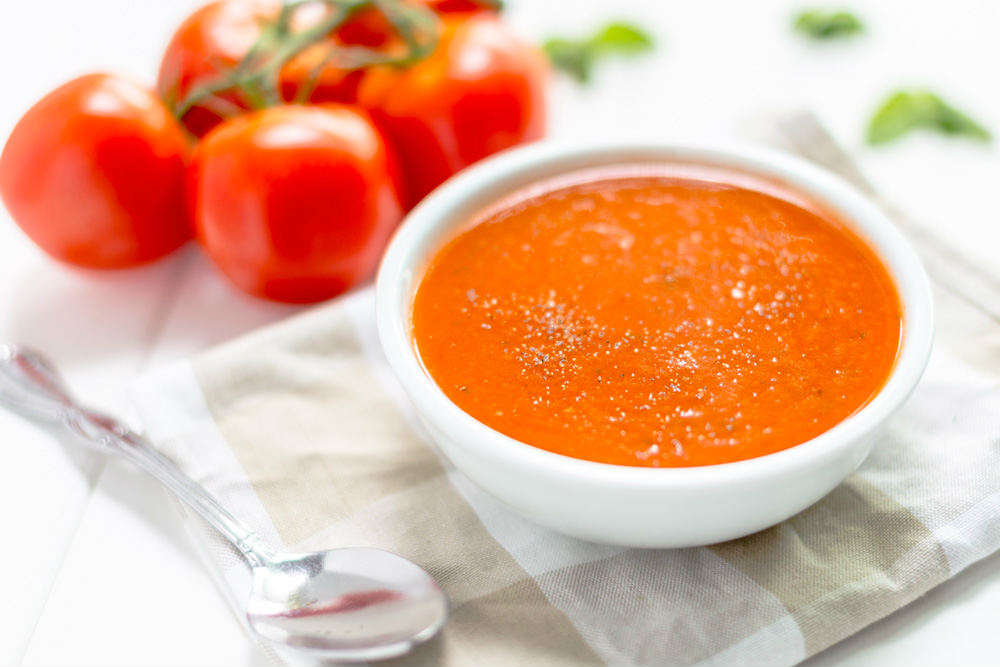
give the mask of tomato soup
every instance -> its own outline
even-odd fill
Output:
[[[761,456],[800,444],[824,432],[865,405],[884,384],[894,364],[901,337],[901,305],[890,275],[871,249],[832,214],[782,186],[735,173],[694,176],[665,164],[662,170],[596,172],[581,181],[554,181],[513,196],[477,216],[433,257],[415,293],[412,311],[413,335],[420,359],[441,390],[465,412],[496,430],[535,447],[586,460],[633,466],[672,467],[717,464]]]

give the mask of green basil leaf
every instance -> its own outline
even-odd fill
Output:
[[[890,95],[874,114],[868,128],[867,139],[871,145],[880,145],[896,139],[914,129],[926,129],[954,136],[963,136],[982,141],[989,141],[991,136],[988,130],[970,117],[947,103],[936,94],[922,90],[899,91]]]
[[[650,35],[637,27],[626,23],[616,22],[608,25],[591,39],[591,44],[595,47],[599,47],[601,50],[626,54],[631,53],[639,53],[651,50],[653,46],[653,41]]]
[[[844,11],[829,11],[816,9],[802,12],[795,19],[794,26],[798,31],[814,39],[825,40],[851,36],[863,32],[864,28],[863,23],[854,14]]]
[[[599,60],[610,55],[631,55],[651,50],[654,45],[652,37],[641,29],[628,23],[616,22],[607,25],[593,35],[584,39],[550,38],[543,43],[543,49],[554,67],[570,76],[579,83],[585,84],[590,81],[594,64]]]
[[[584,85],[590,81],[594,55],[593,50],[588,44],[559,38],[553,38],[545,41],[543,45],[543,49],[553,66],[557,69],[567,74],[579,83]]]
[[[876,145],[888,142],[919,126],[922,122],[920,110],[915,106],[911,94],[904,92],[897,92],[889,97],[876,112],[869,124],[867,138],[869,144]]]
[[[941,101],[937,112],[936,125],[941,132],[951,135],[959,135],[982,141],[990,141],[992,137],[989,131],[970,117],[962,112]]]

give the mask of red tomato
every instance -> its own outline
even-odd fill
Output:
[[[384,140],[365,112],[344,105],[272,107],[227,121],[208,134],[197,147],[193,162],[195,199],[194,209],[198,235],[211,258],[234,283],[251,294],[285,302],[313,302],[333,297],[371,276],[390,236],[403,215],[397,192],[396,164]]]
[[[459,13],[483,11],[495,11],[499,8],[496,3],[485,2],[481,0],[423,0],[423,3],[429,8],[440,14]]]
[[[308,86],[309,90],[304,100],[311,103],[339,102],[348,103],[355,102],[358,85],[365,72],[361,69],[342,69],[326,61],[332,49],[350,46],[378,47],[388,41],[392,30],[376,10],[365,10],[328,37],[310,46],[287,62],[282,69],[280,77],[281,96],[286,101],[298,101],[303,86]],[[326,16],[329,9],[323,6],[305,5],[297,12],[296,22],[299,29],[315,24]]]
[[[162,59],[157,80],[157,90],[164,99],[175,105],[193,90],[216,81],[228,70],[236,66],[259,38],[262,23],[275,17],[281,6],[274,0],[222,0],[207,5],[194,12],[175,32]],[[184,124],[195,136],[202,136],[226,117],[210,102],[194,106],[184,117]],[[223,105],[246,109],[250,106],[245,97],[234,90],[219,95]]]
[[[411,206],[455,172],[497,151],[540,138],[545,130],[545,90],[547,67],[543,57],[536,48],[519,40],[496,18],[487,13],[464,19],[446,19],[443,33],[437,49],[430,57],[407,69],[384,67],[372,68],[362,81],[358,93],[359,103],[370,110],[399,151],[408,186],[406,205]]]
[[[78,78],[54,90],[29,110],[15,127],[0,158],[0,194],[13,218],[29,237],[51,256],[76,265],[95,268],[122,268],[141,264],[168,254],[191,237],[183,206],[183,182],[189,147],[186,134],[153,92],[113,75],[95,74]]]
[[[383,45],[396,33],[380,10],[373,8],[369,8],[359,12],[337,31],[337,36],[344,44],[377,47]],[[403,4],[426,7],[441,16],[489,11],[495,14],[495,7],[490,7],[489,3],[476,0],[402,0]]]
[[[195,89],[218,82],[241,61],[258,39],[265,24],[276,19],[281,5],[275,0],[222,0],[208,4],[195,12],[176,30],[161,61],[157,89],[162,97],[176,105]],[[315,75],[316,81],[307,101],[314,102],[354,102],[358,83],[363,73],[359,70],[343,70],[322,62],[329,47],[346,43],[377,47],[385,42],[391,29],[376,10],[367,10],[341,28],[351,39],[333,36],[316,43],[288,62],[282,70],[279,82],[281,97],[288,102],[294,100],[302,86]],[[243,92],[232,89],[219,93],[216,99],[197,104],[184,115],[184,125],[199,138],[232,114],[226,110],[238,112],[251,109],[252,105]],[[302,30],[323,19],[330,9],[318,2],[301,5],[294,16],[294,30]]]
[[[362,69],[345,70],[322,62],[333,49],[354,46],[361,46],[377,50],[400,49],[403,44],[389,21],[379,8],[370,7],[359,11],[327,38],[309,47],[288,62],[281,72],[282,97],[287,101],[296,100],[301,86],[309,85],[311,90],[305,101],[313,103],[336,102],[352,103],[357,101],[358,86],[367,72]],[[428,7],[438,14],[466,14],[484,10],[475,0],[397,0],[403,4]],[[330,10],[325,7],[307,3],[297,11],[296,22],[301,27],[313,26]]]
[[[173,36],[162,59],[157,86],[160,95],[173,103],[179,102],[193,90],[217,81],[240,62],[257,40],[265,23],[277,17],[281,4],[275,0],[219,0],[197,10],[181,25]],[[354,102],[357,97],[357,88],[364,73],[360,70],[345,70],[323,62],[331,47],[357,45],[368,47],[384,46],[393,36],[391,25],[377,9],[364,9],[324,40],[317,42],[289,61],[282,69],[279,84],[281,96],[286,102],[295,100],[301,88],[315,75],[315,84],[307,98],[311,102]],[[251,103],[241,91],[229,90],[219,94],[218,99],[199,104],[185,114],[184,123],[194,135],[202,136],[229,115],[224,110],[239,111],[251,108]],[[304,4],[297,9],[293,21],[293,30],[301,30],[315,24],[329,14],[330,7],[318,2]],[[415,4],[423,4],[442,14],[474,12],[483,8],[474,0],[407,0]]]

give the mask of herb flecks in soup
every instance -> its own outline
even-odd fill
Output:
[[[567,186],[531,196],[494,211],[449,242],[434,258],[416,292],[413,308],[413,332],[420,357],[434,380],[454,403],[481,422],[524,443],[572,457],[615,464],[659,467],[707,465],[747,459],[789,448],[821,434],[866,404],[884,383],[894,363],[900,338],[901,314],[897,293],[885,268],[869,248],[831,216],[764,192],[706,181],[663,177],[623,177]]]

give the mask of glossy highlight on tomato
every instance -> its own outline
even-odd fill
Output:
[[[48,94],[26,113],[13,130],[0,158],[0,195],[16,223],[43,251],[67,263],[90,268],[126,268],[155,260],[177,248],[192,237],[183,206],[183,184],[189,145],[186,134],[160,100],[150,91],[118,76],[94,74],[72,80]]]
[[[205,136],[196,151],[192,167],[194,199],[192,207],[200,241],[219,268],[245,292],[274,300],[303,303],[330,298],[369,278],[402,214],[398,193],[398,168],[391,150],[365,112],[345,105],[301,106],[290,105],[269,108],[227,121]]]

